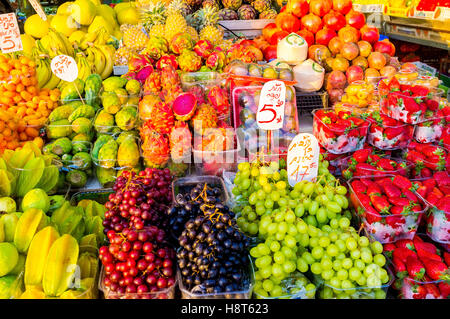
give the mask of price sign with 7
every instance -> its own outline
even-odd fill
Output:
[[[260,99],[256,116],[257,124],[260,129],[267,130],[274,130],[281,129],[283,126],[285,107],[286,86],[285,86],[284,82],[277,80],[273,80],[264,84],[264,85],[261,91]]]
[[[20,31],[15,13],[8,13],[6,14],[0,14],[0,48],[3,53],[9,53],[23,50],[22,41],[21,42]]]
[[[292,141],[289,146],[287,158],[287,166],[288,182],[292,187],[299,182],[303,180],[312,181],[316,180],[318,171],[319,155],[319,145],[317,140],[314,135],[307,133],[299,133]]]
[[[65,55],[58,55],[52,59],[51,64],[51,69],[54,74],[61,79],[68,82],[73,82],[78,76],[78,69],[77,65],[75,61],[72,57]]]

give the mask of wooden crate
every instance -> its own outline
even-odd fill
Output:
[[[262,34],[262,30],[266,25],[270,23],[274,23],[276,21],[273,19],[256,19],[254,20],[220,20],[219,24],[225,31],[225,38],[244,37],[252,39],[257,37]]]

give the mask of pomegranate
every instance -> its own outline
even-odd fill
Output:
[[[387,62],[385,57],[382,53],[378,52],[373,52],[368,56],[369,67],[377,70],[381,70],[386,64],[386,62]]]
[[[335,10],[340,13],[344,15],[345,15],[352,10],[352,0],[333,0],[332,2],[333,6],[333,10]]]
[[[288,2],[286,6],[286,11],[295,15],[296,17],[301,18],[306,15],[309,11],[309,4],[307,0],[288,0]]]
[[[365,25],[361,28],[360,33],[361,31],[361,40],[367,41],[368,42],[372,45],[376,43],[379,39],[379,32],[377,28],[373,26]]]
[[[266,41],[269,41],[271,37],[275,32],[279,31],[275,23],[269,23],[263,28],[262,33],[263,36]]]
[[[353,42],[357,43],[360,39],[360,32],[355,28],[351,26],[346,26],[338,31],[338,35],[341,40],[345,43],[349,42]]]
[[[353,65],[348,68],[348,70],[347,68],[346,75],[348,83],[351,83],[357,81],[362,81],[364,78],[364,73],[363,69],[359,66],[355,65]]]
[[[320,30],[316,33],[315,40],[317,44],[321,44],[327,46],[332,38],[336,37],[337,35],[335,31],[329,28],[326,27],[321,30]]]
[[[309,31],[315,34],[321,29],[323,25],[322,20],[319,16],[310,13],[301,18],[301,28]]]
[[[348,60],[352,60],[356,58],[359,54],[359,48],[357,44],[353,42],[348,42],[343,44],[341,51],[342,56]]]
[[[346,23],[346,21],[345,16],[340,13],[336,11],[332,10],[323,17],[323,25],[337,32],[338,31],[344,27],[345,27]]]
[[[366,19],[365,21],[365,16],[363,13],[355,11],[356,10],[352,10],[348,13],[345,16],[347,24],[359,30],[365,25]]]
[[[347,80],[346,75],[342,72],[338,70],[335,70],[330,73],[329,74],[327,78],[327,89],[330,88],[335,88],[342,89],[345,87]]]
[[[322,17],[326,15],[332,8],[332,1],[330,0],[311,0],[309,4],[310,9],[309,7],[310,12],[320,17]]]
[[[363,57],[368,57],[372,51],[372,47],[370,43],[366,41],[358,41],[358,43],[357,43],[359,48],[360,54]]]
[[[297,32],[296,33],[302,37],[308,44],[308,47],[312,46],[315,42],[315,38],[313,33],[312,32],[307,30],[308,29],[303,29]]]
[[[343,48],[343,43],[340,38],[336,36],[337,37],[332,38],[328,44],[328,47],[332,54],[335,55],[341,52],[342,46]]]

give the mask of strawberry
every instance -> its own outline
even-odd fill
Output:
[[[406,263],[406,260],[408,256],[411,256],[417,258],[417,254],[413,251],[407,248],[400,247],[395,250],[394,249],[393,256],[394,260],[396,258],[400,261],[404,263]]]
[[[446,252],[444,252],[444,260],[448,267],[449,266],[450,268],[450,253]]]
[[[366,212],[365,217],[367,223],[372,224],[376,222],[380,222],[382,218],[381,219],[381,215],[371,206],[367,206],[369,207],[365,207]]]
[[[439,186],[440,187],[445,185],[446,186],[450,185],[450,177],[448,173],[446,172],[436,172],[433,177],[436,182]]]
[[[423,97],[427,96],[430,91],[429,90],[427,87],[419,85],[412,85],[414,86],[410,86],[409,90],[412,92],[413,96]]]
[[[420,248],[417,252],[418,257],[422,260],[423,258],[427,258],[440,262],[442,261],[441,257],[438,255],[430,252],[426,250],[422,250]]]
[[[357,194],[366,192],[367,188],[367,186],[363,184],[364,183],[360,180],[354,180],[353,182],[352,180],[351,186],[354,192]]]
[[[438,254],[439,251],[438,250],[433,244],[422,241],[421,240],[419,236],[415,236],[413,239],[414,246],[416,249],[416,251],[423,250],[421,251],[426,251],[432,254]]]
[[[438,286],[441,296],[445,299],[447,299],[449,297],[450,293],[450,284],[446,282],[440,282],[439,281]]]
[[[426,289],[428,294],[432,295],[435,299],[439,299],[441,296],[441,294],[438,288],[435,284],[431,283],[426,283],[428,284],[424,284],[424,286]]]
[[[385,134],[387,139],[391,140],[393,139],[404,132],[404,130],[402,126],[397,126],[395,127],[389,127],[384,130],[384,134]]]
[[[390,210],[391,214],[396,215],[401,215],[403,212],[403,206],[393,206]]]
[[[390,160],[385,158],[382,158],[377,162],[377,166],[382,168],[383,170],[392,171],[394,170],[394,167],[392,165]]]
[[[435,177],[433,178],[431,178],[423,181],[423,185],[428,188],[430,192],[436,185],[436,182]]]
[[[405,263],[400,260],[394,256],[393,261],[393,265],[396,272],[396,274],[398,278],[402,278],[406,276],[407,275],[407,271]]]
[[[383,187],[385,193],[388,197],[389,198],[397,198],[401,196],[401,192],[400,189],[391,183],[392,184],[385,184]]]
[[[435,206],[438,202],[440,198],[434,193],[430,193],[429,195],[428,193],[426,200],[431,204]]]
[[[403,190],[406,189],[410,189],[412,186],[412,184],[410,180],[403,176],[397,175],[395,175],[392,180],[394,184]]]
[[[373,151],[370,149],[362,149],[354,152],[352,158],[353,158],[359,163],[364,163],[366,162],[369,155]]]
[[[383,213],[387,213],[390,206],[388,201],[386,200],[388,199],[385,196],[373,195],[370,196],[369,196],[372,203],[372,204],[377,211]]]
[[[419,105],[415,100],[415,99],[407,97],[403,97],[403,102],[405,106],[406,111],[412,113],[414,113],[420,111],[420,109]]]
[[[386,224],[387,224],[393,228],[397,228],[403,225],[404,225],[405,221],[404,217],[400,215],[388,215],[390,216],[386,216]]]
[[[358,176],[371,176],[373,171],[374,171],[374,167],[369,164],[365,163],[358,163],[355,167],[355,175]]]
[[[427,295],[427,291],[425,287],[423,285],[419,284],[416,284],[412,285],[413,299],[425,299],[426,295]]]
[[[410,203],[408,199],[404,198],[388,198],[389,202],[394,205],[404,207],[409,205]]]
[[[364,207],[369,207],[371,206],[371,202],[370,197],[365,194],[361,193],[359,193],[358,196],[358,198],[363,206]]]
[[[406,266],[408,273],[410,277],[417,280],[421,280],[425,274],[425,267],[421,261],[416,257],[410,256],[408,256],[406,260]]]
[[[423,258],[422,260],[424,267],[425,265],[426,272],[429,277],[434,280],[438,280],[442,279],[447,280],[450,278],[449,275],[449,269],[446,265],[445,263],[437,261],[427,258]]]
[[[383,252],[390,258],[392,258],[393,251],[397,248],[395,244],[391,243],[386,243],[388,244],[384,244],[383,248]]]
[[[439,156],[446,155],[444,150],[441,148],[437,146],[433,145],[424,145],[422,152],[426,157]]]
[[[381,189],[377,184],[372,182],[372,184],[368,186],[367,190],[367,194],[368,196],[377,195],[381,195],[382,193]]]
[[[427,189],[426,187],[422,185],[423,186],[419,186],[419,187],[416,191],[421,197],[425,198],[427,194]]]
[[[408,189],[404,189],[403,192],[403,193],[409,201],[418,202],[418,199],[416,195]]]
[[[438,189],[440,188],[434,187],[431,192],[431,193],[435,194],[438,198],[443,198],[444,196],[444,194]]]
[[[397,241],[396,241],[395,245],[399,248],[406,248],[414,251],[415,250],[415,246],[414,245],[413,240],[407,239],[402,239]]]

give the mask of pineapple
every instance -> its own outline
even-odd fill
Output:
[[[192,38],[195,43],[197,43],[200,39],[198,33],[194,27],[190,26],[187,27],[187,32]]]
[[[141,8],[139,11],[140,17],[143,22],[143,25],[147,32],[151,30],[153,26],[158,25],[164,25],[166,18],[166,9],[163,3],[158,1],[154,4],[152,4],[148,7]]]
[[[138,25],[137,25],[133,27],[129,27],[124,33],[122,41],[125,46],[134,50],[139,51],[143,50],[146,46],[147,43],[149,39],[146,34],[142,31],[142,27]]]
[[[153,25],[149,32],[150,35],[153,36],[158,36],[164,38],[165,34],[165,28],[164,24],[160,24],[156,25]]]
[[[187,32],[187,23],[181,12],[182,6],[180,1],[173,1],[167,10],[167,18],[165,24],[165,36],[166,40],[170,43],[173,37],[178,33],[183,33]]]
[[[223,30],[218,28],[218,21],[219,19],[218,10],[208,7],[206,7],[196,12],[198,17],[199,17],[201,21],[200,28],[200,39],[209,40],[214,46],[220,44],[223,40]]]
[[[137,53],[131,49],[127,47],[124,46],[115,51],[115,65],[127,65],[132,56],[133,56]]]
[[[172,12],[177,12],[181,14],[185,17],[193,12],[193,6],[190,5],[190,4],[183,0],[173,0],[167,9],[169,13]]]

